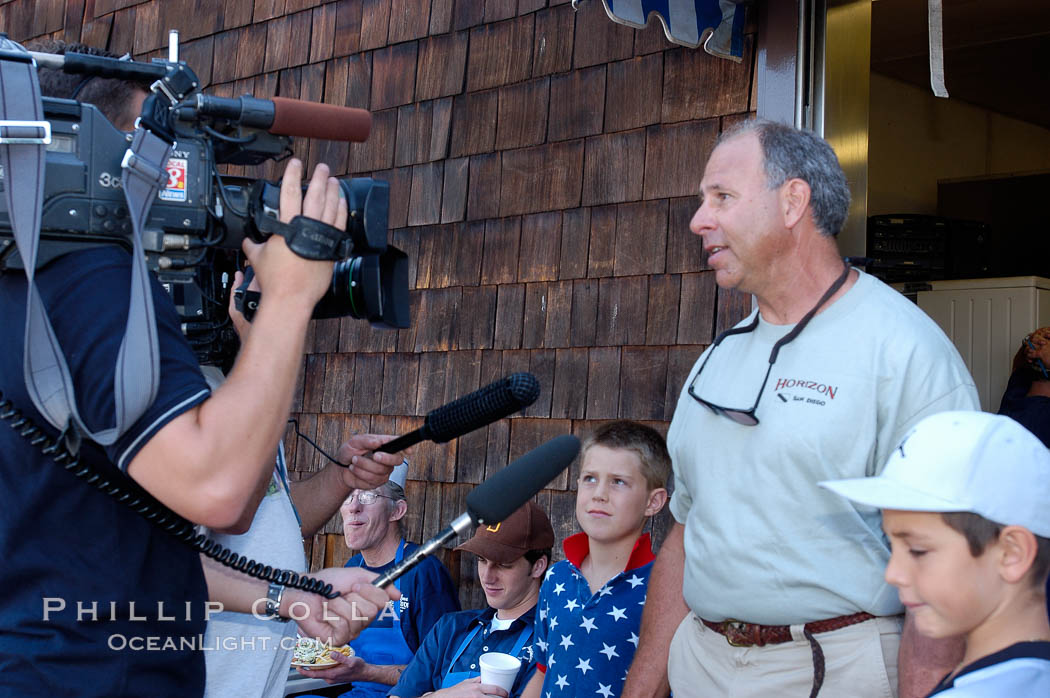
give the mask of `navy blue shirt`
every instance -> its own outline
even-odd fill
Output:
[[[434,624],[445,614],[460,611],[458,593],[445,567],[436,557],[428,556],[398,579],[401,595],[399,610],[402,619],[401,628],[406,644],[411,651],[415,652]],[[394,566],[395,562],[375,568],[365,565],[360,553],[347,560],[346,567],[360,567],[381,575]],[[394,619],[388,614],[381,614],[368,627],[392,627]],[[405,557],[409,556],[420,546],[409,541],[405,547]]]
[[[536,611],[534,607],[514,621],[508,629],[493,631],[490,626],[496,609],[470,610],[445,615],[434,626],[389,694],[401,698],[416,698],[424,693],[438,690],[450,669],[454,672],[480,672],[477,663],[480,655],[489,652],[511,653],[523,631],[534,627]],[[523,663],[510,693],[511,698],[519,696],[536,670],[531,640],[527,640],[517,656]],[[454,664],[453,659],[464,641],[476,628],[478,631]]]
[[[0,507],[4,519],[0,532],[0,695],[156,696],[202,694],[204,682],[204,656],[185,644],[204,632],[205,583],[198,554],[110,497],[79,481],[40,453],[5,423],[0,426]],[[115,247],[107,246],[60,257],[38,272],[37,283],[70,368],[82,417],[90,429],[113,426],[113,370],[127,315],[131,256]],[[171,419],[208,397],[208,389],[192,352],[182,335],[175,309],[164,289],[152,279],[161,355],[161,386],[156,401],[139,421],[110,448],[84,442],[80,458],[116,477],[149,438]],[[56,433],[35,410],[25,388],[22,369],[26,281],[21,269],[0,274],[0,312],[5,328],[0,334],[0,391],[49,434]]]

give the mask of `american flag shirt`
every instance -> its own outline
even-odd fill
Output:
[[[567,558],[550,567],[542,585],[538,601],[533,649],[538,669],[544,673],[542,698],[569,696],[610,698],[620,695],[638,642],[642,613],[654,558],[649,533],[642,535],[636,542],[625,570],[611,579],[592,595],[587,580],[579,569],[589,553],[589,540],[584,532],[566,538],[562,545]]]

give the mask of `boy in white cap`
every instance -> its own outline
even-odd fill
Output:
[[[943,698],[1050,696],[1050,633],[1044,588],[1050,569],[1050,452],[1034,435],[1009,418],[980,412],[943,412],[924,419],[901,441],[879,477],[827,481],[819,484],[858,503],[883,509],[883,528],[890,541],[892,552],[884,578],[898,588],[901,601],[914,615],[918,631],[928,637],[966,636],[966,651],[962,662],[940,682],[930,695]]]

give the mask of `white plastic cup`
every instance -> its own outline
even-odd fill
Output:
[[[481,654],[479,660],[482,684],[499,686],[510,693],[521,665],[520,660],[510,654],[495,652]]]

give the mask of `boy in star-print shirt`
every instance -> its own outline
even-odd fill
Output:
[[[556,698],[560,696],[619,696],[637,646],[643,607],[654,558],[648,533],[641,535],[648,518],[659,512],[669,497],[665,486],[672,467],[664,439],[652,428],[631,421],[614,421],[601,426],[583,441],[575,514],[583,531],[562,541],[566,558],[552,566],[543,581],[537,606],[533,651],[538,668],[521,698]]]

